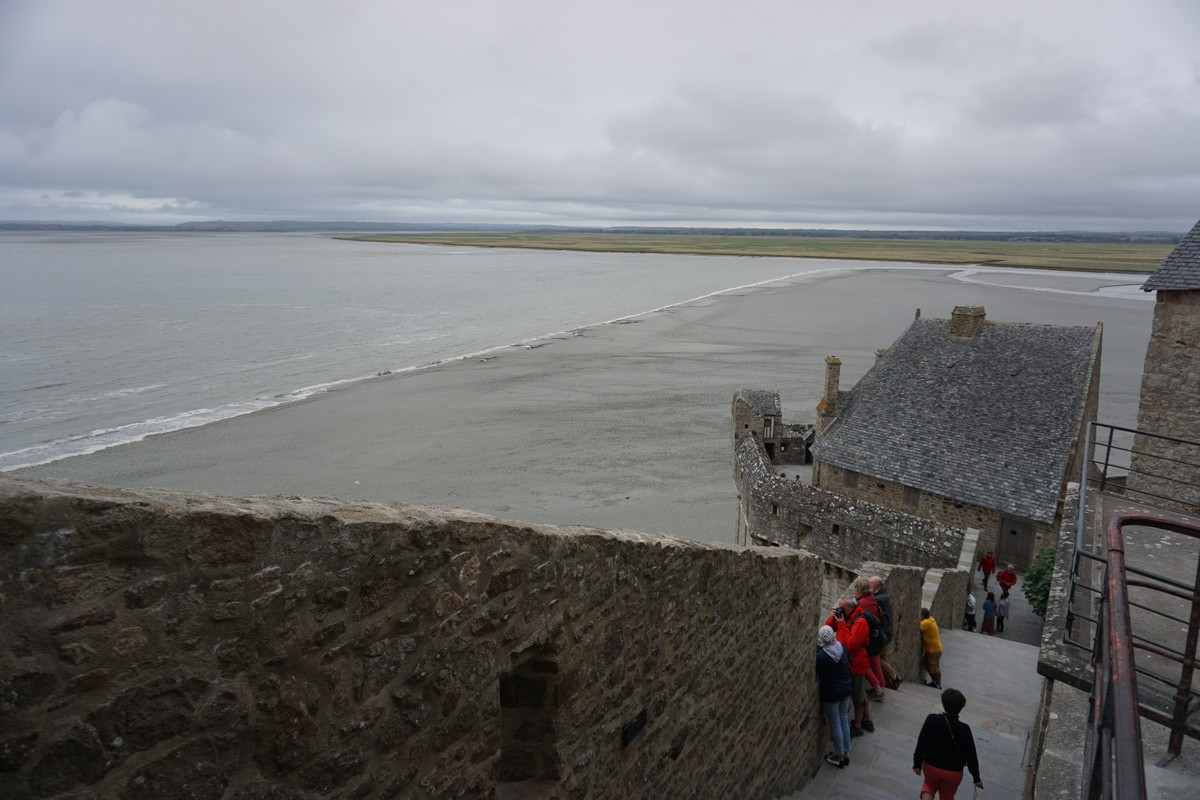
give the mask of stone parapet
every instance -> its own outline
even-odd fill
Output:
[[[524,525],[455,509],[288,498],[242,498],[161,490],[136,491],[0,478],[0,797],[391,798],[503,797],[518,787],[534,787],[546,797],[772,798],[799,789],[818,767],[825,736],[812,673],[822,569],[819,558],[793,550],[703,544],[670,536]]]
[[[739,534],[749,544],[775,545],[806,549],[836,564],[855,569],[865,558],[884,563],[950,568],[957,566],[962,553],[964,531],[857,499],[781,478],[776,472],[760,442],[752,435],[738,441],[734,456],[734,475],[740,500]]]

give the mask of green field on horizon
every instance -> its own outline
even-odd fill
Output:
[[[896,239],[649,233],[467,233],[357,235],[337,237],[364,241],[383,241],[461,246],[646,253],[849,259],[1074,270],[1152,272],[1174,248],[1171,244],[910,239]]]

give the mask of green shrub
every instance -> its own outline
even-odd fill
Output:
[[[1056,555],[1056,549],[1053,545],[1042,549],[1037,555],[1034,562],[1025,573],[1022,586],[1022,590],[1032,609],[1039,616],[1044,618],[1046,611]]]

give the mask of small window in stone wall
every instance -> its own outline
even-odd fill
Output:
[[[838,524],[832,524],[832,534],[836,536],[841,534],[841,526]]]
[[[535,781],[556,782],[562,775],[562,766],[557,748],[556,717],[557,660],[552,652],[539,652],[526,655],[519,667],[499,677],[500,713],[501,721],[499,758],[497,762],[497,782],[504,783]]]
[[[919,506],[920,490],[913,487],[905,486],[903,488],[903,503],[908,506],[915,507]]]
[[[845,470],[843,473],[843,484],[845,488],[857,489],[859,485],[859,473],[851,470]]]
[[[772,514],[774,515],[778,515],[778,508],[779,508],[777,504],[772,504]]]

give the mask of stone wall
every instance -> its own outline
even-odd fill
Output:
[[[522,525],[453,509],[282,498],[238,498],[158,490],[131,491],[0,478],[0,797],[383,798],[508,797],[515,788],[541,788],[544,797],[768,798],[795,791],[816,771],[826,738],[811,673],[821,560],[794,550],[707,545],[668,536]],[[904,628],[908,628],[911,601],[903,600]],[[893,592],[911,579],[896,572]]]
[[[985,549],[995,550],[995,534],[999,526],[999,511],[920,490],[916,490],[918,497],[916,505],[904,503],[905,485],[863,474],[857,474],[857,487],[846,486],[846,471],[835,465],[820,462],[820,481],[814,484],[831,491],[887,508],[902,509],[909,514],[958,529],[973,528],[990,533],[990,541],[985,543]]]
[[[1200,377],[1200,291],[1158,291],[1151,336],[1145,359],[1137,426],[1140,431],[1200,442]],[[1178,500],[1175,504],[1155,503],[1194,513],[1200,512],[1200,446],[1140,436],[1135,439],[1129,489]]]
[[[969,589],[971,575],[967,570],[956,569],[952,570],[930,570],[926,575],[923,596],[923,606],[928,608],[940,629],[955,630],[962,626],[965,616],[966,599]]]
[[[925,567],[954,567],[958,564],[963,542],[963,531],[850,497],[779,477],[756,437],[748,436],[740,440],[734,453],[735,477],[739,498],[738,539],[740,543],[785,546],[809,550],[836,564],[855,569],[865,560]]]
[[[1068,488],[1066,510],[1056,544],[1056,555],[1039,650],[1038,673],[1052,681],[1061,681],[1084,691],[1091,691],[1094,670],[1090,662],[1090,651],[1063,641],[1070,612],[1093,618],[1097,616],[1096,597],[1082,588],[1072,600],[1071,577],[1076,548],[1079,495],[1079,483],[1071,483]],[[1104,567],[1102,563],[1083,558],[1080,564],[1084,585],[1100,588],[1104,586]],[[1081,616],[1073,620],[1072,641],[1092,645],[1095,627]],[[1085,540],[1085,549],[1102,552],[1106,549],[1105,543]],[[1085,536],[1090,536],[1090,531],[1085,528]]]

